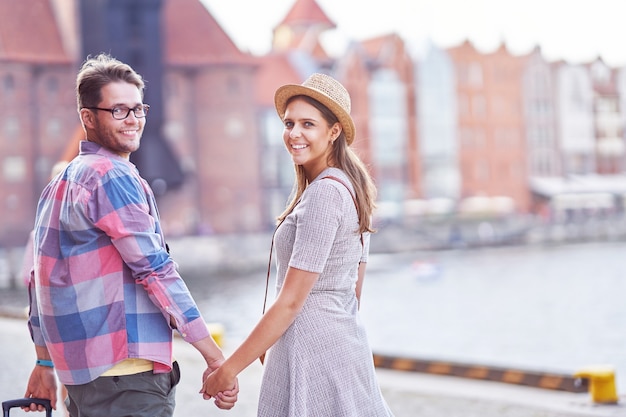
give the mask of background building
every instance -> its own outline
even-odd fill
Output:
[[[294,168],[282,142],[282,125],[273,108],[273,92],[284,83],[302,83],[313,71],[328,73],[340,80],[350,92],[357,133],[354,148],[369,167],[379,188],[379,217],[401,222],[407,214],[420,216],[432,209],[452,215],[467,212],[480,216],[541,214],[599,206],[618,211],[626,194],[624,127],[626,120],[626,71],[608,66],[600,58],[585,65],[546,61],[539,48],[526,55],[512,55],[503,44],[493,52],[478,51],[469,41],[445,50],[432,44],[425,54],[409,51],[404,40],[394,33],[351,43],[340,56],[331,56],[324,50],[322,37],[342,23],[331,21],[315,0],[298,0],[274,29],[272,51],[261,57],[240,51],[200,0],[31,0],[27,1],[0,0],[0,246],[23,245],[32,226],[36,202],[55,162],[74,156],[81,133],[75,107],[74,82],[77,69],[88,54],[107,51],[134,66],[147,80],[146,100],[152,107],[142,146],[131,158],[156,191],[167,235],[250,233],[270,230],[291,192]]]

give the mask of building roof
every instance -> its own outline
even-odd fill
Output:
[[[294,66],[293,66],[288,54],[284,53],[278,54],[269,54],[260,58],[260,67],[257,73],[255,82],[256,86],[256,101],[260,106],[267,107],[274,107],[274,95],[276,90],[281,86],[285,84],[301,84],[303,80]]]
[[[328,28],[335,28],[336,24],[329,18],[315,0],[296,0],[296,1],[288,13],[278,26],[282,26],[284,25],[293,27],[319,25],[325,26]]]
[[[69,63],[73,61],[64,49],[62,39],[50,0],[30,0],[26,1],[8,0],[0,0],[0,60],[17,62],[40,63]]]
[[[323,61],[329,59],[328,55],[321,44],[320,39],[321,34],[328,30],[336,28],[335,23],[330,20],[315,0],[296,0],[292,7],[282,21],[273,29],[273,35],[272,50],[276,51],[299,50],[307,53],[319,60]]]
[[[406,53],[404,43],[404,42],[397,33],[390,33],[388,34],[368,39],[361,42],[362,49],[366,54],[368,58],[381,63],[395,62],[398,53],[403,55]]]
[[[241,51],[214,18],[200,0],[165,0],[163,15],[164,22],[163,26],[164,61],[171,65],[194,66],[212,64],[234,64],[243,65],[248,64],[252,65],[255,61],[254,57]]]

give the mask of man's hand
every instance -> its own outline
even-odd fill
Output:
[[[35,366],[31,374],[28,382],[27,389],[24,395],[25,398],[40,398],[50,400],[52,408],[56,410],[57,394],[57,385],[56,376],[53,368],[42,366]],[[25,411],[45,411],[44,407],[33,403],[28,408],[24,408]]]

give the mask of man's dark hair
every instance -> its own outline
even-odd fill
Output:
[[[136,85],[142,96],[145,88],[143,78],[128,65],[114,58],[107,54],[102,53],[94,57],[88,57],[79,70],[76,81],[76,85],[77,105],[79,110],[84,107],[97,107],[102,98],[101,89],[106,85],[113,82],[125,82]]]

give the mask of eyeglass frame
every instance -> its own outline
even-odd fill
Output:
[[[149,112],[150,106],[149,104],[142,104],[132,108],[127,108],[127,113],[125,117],[119,118],[115,117],[114,110],[122,110],[125,108],[123,107],[114,106],[113,108],[88,107],[82,107],[81,109],[97,110],[110,112],[112,116],[115,120],[123,120],[127,119],[132,111],[136,119],[137,118],[145,118]],[[137,116],[136,112],[139,107],[143,107],[143,111],[144,115],[142,116]]]

